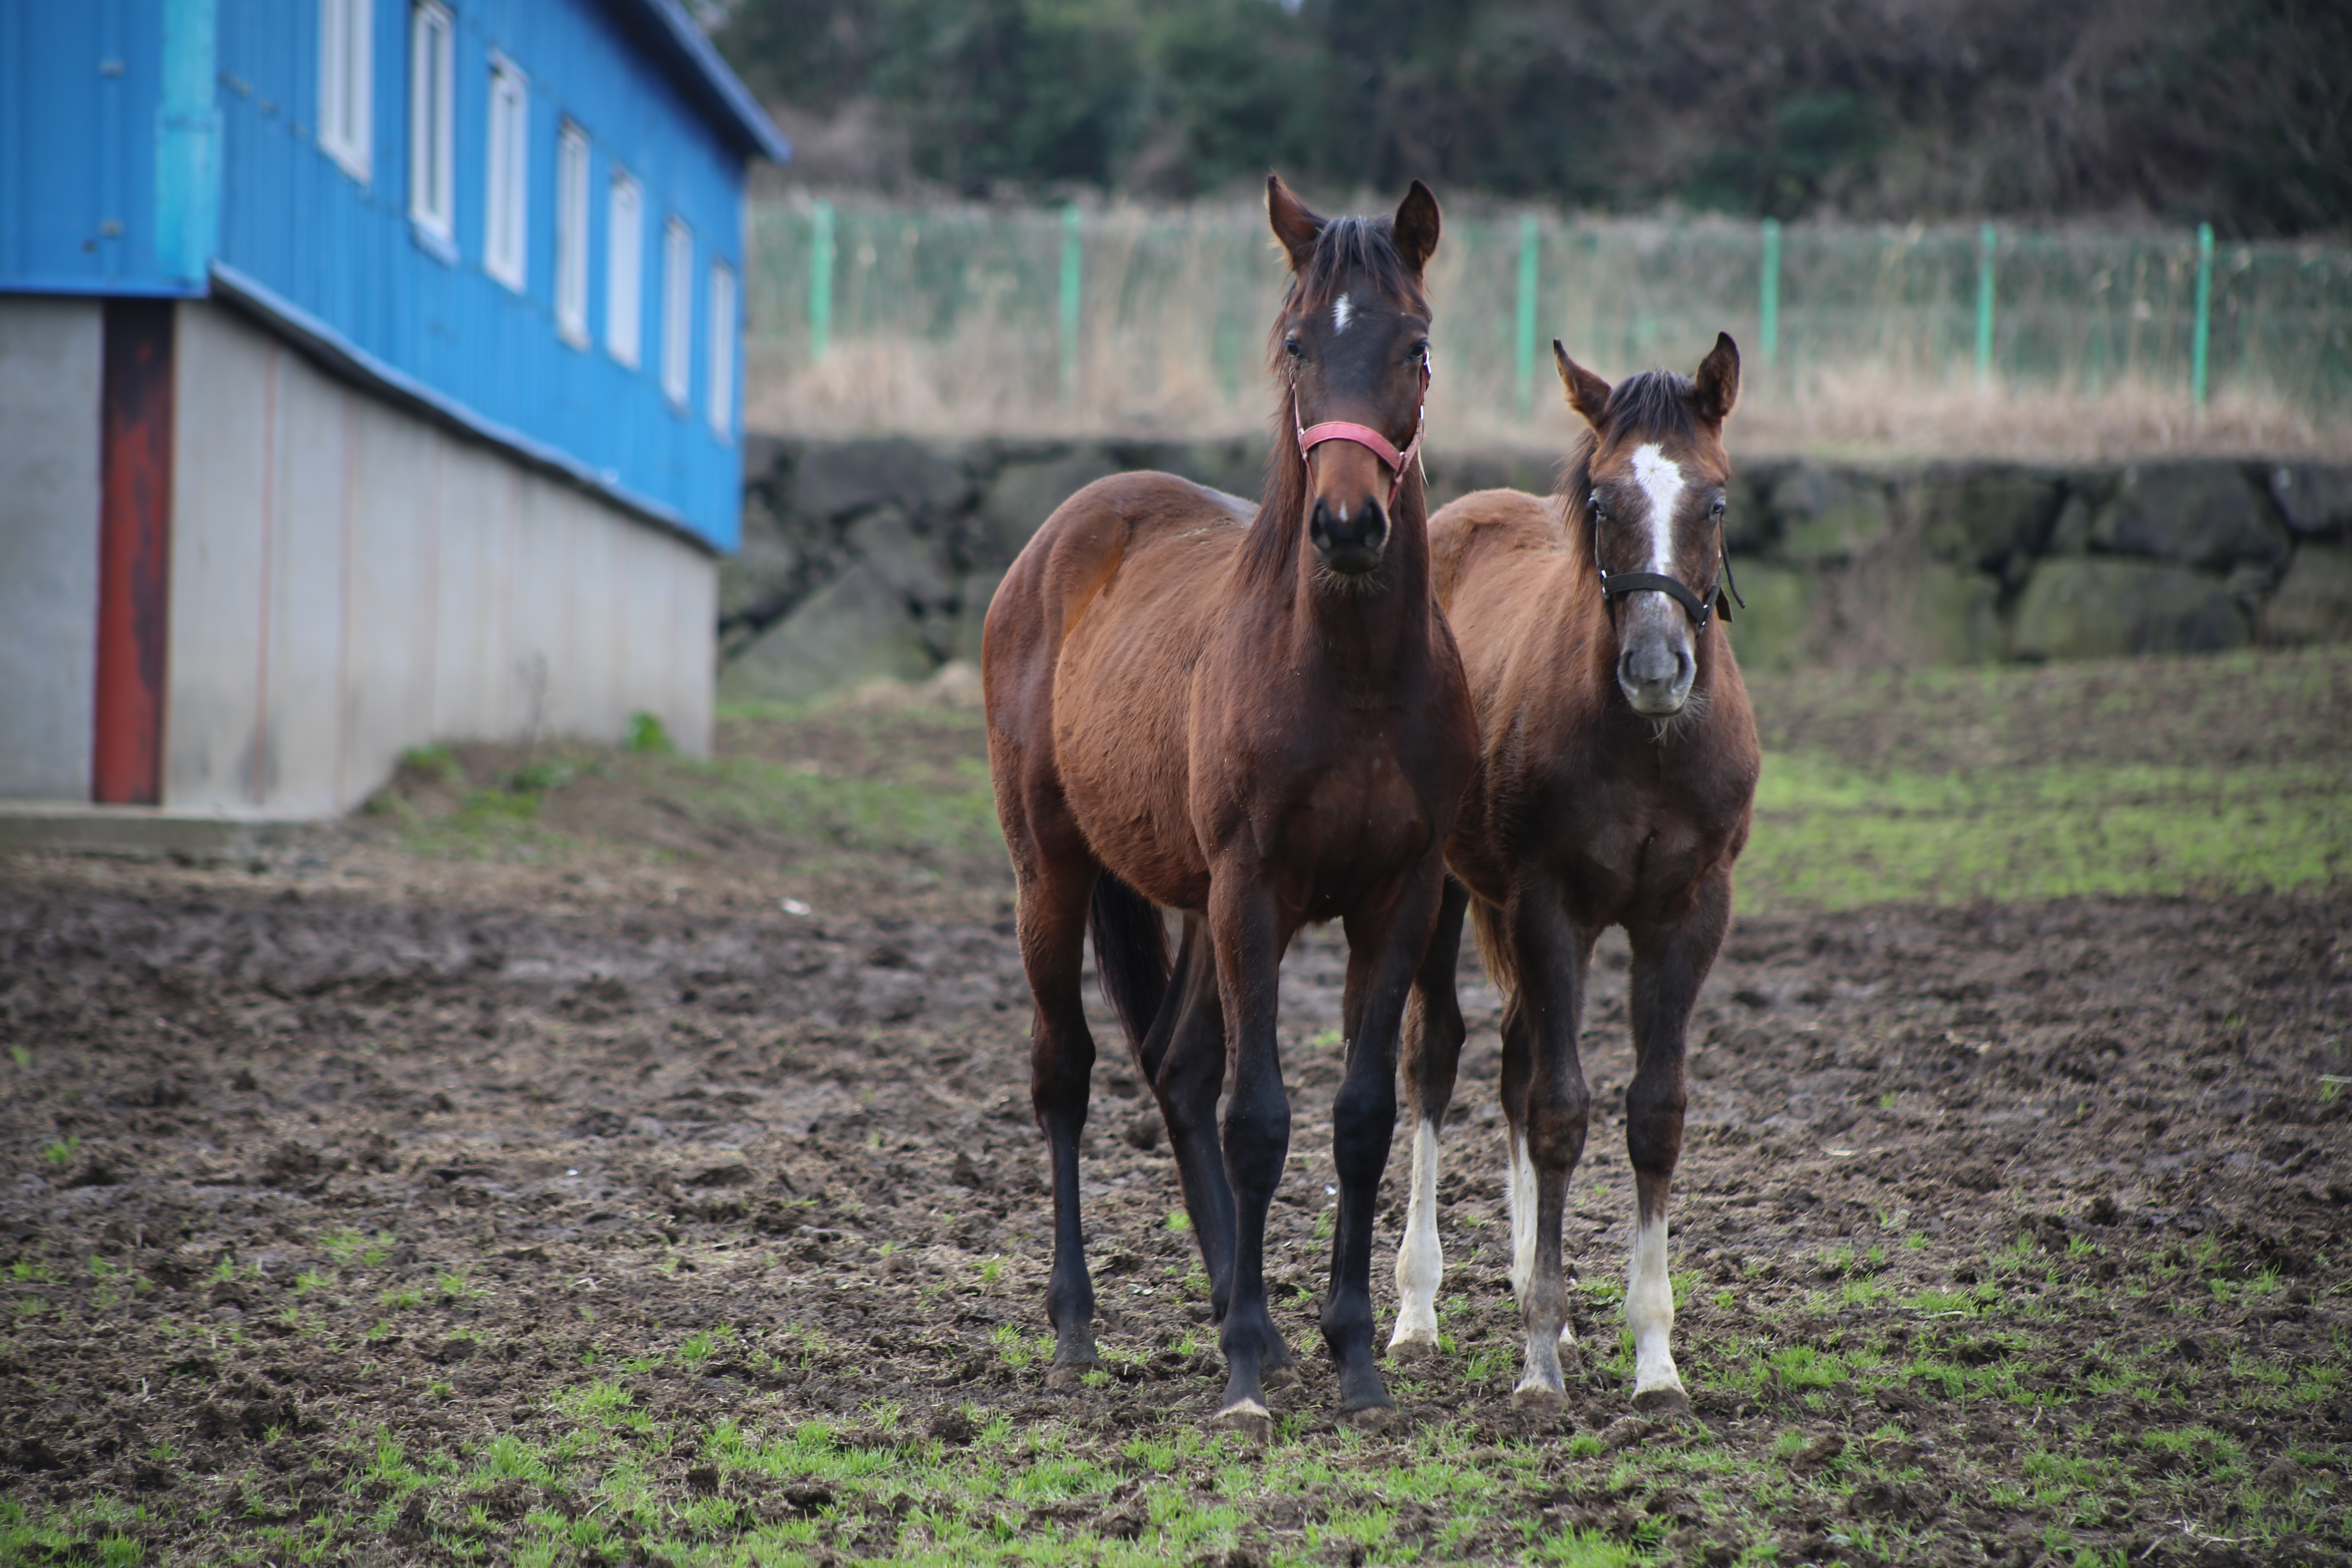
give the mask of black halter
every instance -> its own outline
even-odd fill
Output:
[[[1680,604],[1693,619],[1696,632],[1703,635],[1711,615],[1720,608],[1721,618],[1727,623],[1733,618],[1730,605],[1723,602],[1727,589],[1729,599],[1744,610],[1746,606],[1731,573],[1720,516],[1717,520],[1718,575],[1702,596],[1674,576],[1650,572],[1611,573],[1600,565],[1600,510],[1588,496],[1588,510],[1591,515],[1593,533],[1592,553],[1605,603],[1613,615],[1615,600],[1642,591],[1662,592]]]

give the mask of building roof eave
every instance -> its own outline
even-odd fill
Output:
[[[677,0],[607,0],[656,50],[669,57],[667,62],[683,73],[703,101],[703,106],[739,145],[750,153],[780,164],[790,161],[793,149]]]

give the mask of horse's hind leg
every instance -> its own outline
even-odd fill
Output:
[[[1139,1066],[1162,1110],[1187,1209],[1211,1283],[1212,1307],[1221,1321],[1231,1298],[1234,1205],[1218,1139],[1216,1110],[1224,1072],[1224,1032],[1214,964],[1198,916],[1187,915],[1167,1002],[1140,1047]]]
[[[1635,1339],[1634,1405],[1638,1409],[1674,1412],[1689,1408],[1670,1347],[1674,1311],[1668,1261],[1667,1207],[1671,1180],[1681,1149],[1686,1099],[1685,1078],[1685,1032],[1693,1005],[1727,927],[1730,900],[1729,875],[1719,871],[1701,885],[1692,909],[1675,920],[1628,927],[1632,948],[1629,1006],[1636,1057],[1635,1073],[1627,1096],[1628,1153],[1635,1176],[1637,1212],[1626,1299],[1627,1316]]]
[[[1032,1046],[1032,1106],[1048,1143],[1054,1205],[1054,1250],[1045,1306],[1056,1340],[1048,1386],[1073,1386],[1097,1361],[1092,1329],[1095,1296],[1085,1258],[1079,1199],[1079,1144],[1087,1111],[1095,1047],[1082,1010],[1081,970],[1087,907],[1097,871],[1090,858],[1045,856],[1032,849],[1019,880],[1019,930],[1024,966],[1036,1003]]]
[[[1558,1346],[1570,1333],[1561,1235],[1568,1184],[1583,1149],[1589,1123],[1590,1096],[1578,1052],[1578,1023],[1591,938],[1570,924],[1556,889],[1536,882],[1521,885],[1506,917],[1516,988],[1506,1021],[1504,1088],[1512,1157],[1510,1184],[1515,1257],[1514,1268],[1526,1331],[1524,1370],[1514,1397],[1521,1404],[1555,1402],[1566,1395]]]
[[[1436,1344],[1435,1298],[1444,1271],[1435,1214],[1440,1131],[1454,1089],[1465,1031],[1455,984],[1463,921],[1469,896],[1462,883],[1449,877],[1444,886],[1437,923],[1413,984],[1404,1019],[1401,1064],[1412,1139],[1407,1221],[1394,1268],[1400,1309],[1389,1349],[1392,1355],[1406,1358],[1432,1353]]]

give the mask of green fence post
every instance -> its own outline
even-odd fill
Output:
[[[1994,310],[1996,230],[1990,222],[1980,226],[1975,336],[1975,379],[1979,389],[1990,385],[1991,377]]]
[[[1536,351],[1537,297],[1538,279],[1539,227],[1535,214],[1522,214],[1519,222],[1519,254],[1516,332],[1516,383],[1517,415],[1523,421],[1531,416]]]
[[[1082,257],[1082,215],[1076,204],[1069,204],[1063,209],[1063,241],[1061,256],[1059,295],[1059,384],[1062,396],[1066,400],[1076,395],[1077,377]]]
[[[822,363],[828,352],[832,316],[834,271],[835,256],[834,209],[829,202],[820,200],[813,204],[811,268],[808,308],[811,363]]]
[[[1761,225],[1762,253],[1759,276],[1759,345],[1761,363],[1769,369],[1777,362],[1779,333],[1781,226],[1778,219],[1766,216]]]
[[[2210,223],[2200,223],[2198,231],[2198,265],[2195,292],[2195,315],[2192,345],[2192,393],[2194,404],[2200,409],[2207,404],[2213,245],[2213,231]]]

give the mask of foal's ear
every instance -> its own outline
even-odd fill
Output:
[[[1313,252],[1315,243],[1327,220],[1306,207],[1275,174],[1269,174],[1266,202],[1270,224],[1274,233],[1286,250],[1293,271],[1303,273]]]
[[[1719,332],[1717,343],[1699,366],[1695,379],[1694,411],[1703,419],[1718,426],[1732,410],[1738,399],[1740,378],[1739,354],[1736,342],[1727,333]]]
[[[1437,247],[1440,235],[1440,213],[1434,195],[1416,178],[1400,205],[1393,218],[1393,237],[1400,256],[1412,274],[1419,277]]]
[[[1570,358],[1558,339],[1553,343],[1558,372],[1566,391],[1569,403],[1590,425],[1599,429],[1611,391],[1610,384]]]

